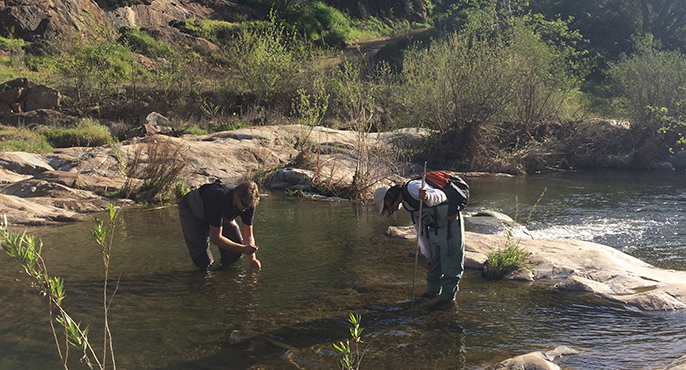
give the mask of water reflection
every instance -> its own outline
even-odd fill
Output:
[[[388,239],[383,234],[388,225],[408,225],[408,217],[400,212],[389,218],[377,216],[373,205],[315,202],[299,199],[284,199],[277,194],[261,201],[255,220],[255,233],[264,270],[254,272],[245,260],[230,269],[206,272],[196,272],[188,256],[179,228],[175,207],[123,211],[117,227],[110,286],[119,285],[110,310],[118,367],[124,369],[298,369],[337,368],[338,360],[331,344],[349,338],[348,313],[362,314],[365,354],[362,367],[376,369],[480,369],[514,355],[566,345],[582,350],[582,354],[565,358],[559,363],[572,369],[654,369],[683,354],[686,344],[686,318],[682,312],[651,314],[636,312],[598,300],[592,296],[555,292],[545,283],[484,282],[477,272],[468,271],[461,282],[457,311],[426,313],[427,303],[410,305],[414,259],[407,256],[413,242]],[[668,227],[676,227],[674,233],[683,233],[683,187],[665,187],[664,193],[647,189],[645,179],[617,187],[617,197],[600,175],[576,181],[561,175],[511,179],[480,179],[472,182],[473,198],[471,209],[496,208],[514,216],[514,196],[518,197],[520,214],[527,214],[545,186],[549,188],[533,217],[536,232],[544,233],[569,227],[578,235],[586,226],[589,238],[615,236],[618,244],[630,237],[637,243],[620,247],[638,253],[654,253],[660,261],[682,261],[684,253],[682,240],[667,234],[664,242],[650,240]],[[8,370],[32,368],[61,369],[47,321],[46,307],[10,259],[2,254],[0,264],[0,368]],[[92,337],[97,338],[101,327],[102,269],[99,254],[89,235],[90,223],[54,228],[33,229],[46,243],[45,255],[51,273],[66,278],[66,305],[81,321],[91,324]],[[674,209],[647,201],[626,211],[640,189],[645,198],[677,202]],[[417,290],[424,290],[424,279],[420,269]]]

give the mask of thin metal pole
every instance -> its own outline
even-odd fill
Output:
[[[424,200],[420,199],[418,219],[417,221],[418,225],[417,238],[417,244],[415,252],[415,260],[413,281],[412,290],[411,307],[413,306],[415,298],[415,292],[417,272],[418,260],[418,256],[420,248],[420,236],[422,232],[422,219],[423,201]],[[427,163],[425,160],[424,167],[422,177],[422,181],[420,189],[422,189],[425,187],[426,171]]]

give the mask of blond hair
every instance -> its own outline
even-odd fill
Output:
[[[238,185],[235,190],[240,200],[246,205],[253,206],[257,206],[259,202],[259,191],[256,183],[249,181]]]

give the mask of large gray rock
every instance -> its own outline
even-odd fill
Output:
[[[686,169],[686,151],[680,151],[675,153],[668,158],[669,163],[670,163],[675,167],[673,168],[679,169],[681,170]]]
[[[19,78],[0,84],[0,101],[10,108],[10,111],[4,113],[20,113],[40,109],[56,109],[59,105],[61,96],[58,91],[44,85],[39,85],[34,83],[26,78]]]
[[[515,227],[514,220],[508,216],[499,212],[491,211],[484,211],[471,215],[466,215],[464,219],[465,225],[465,230],[483,234],[496,234],[504,232]]]
[[[686,370],[686,355],[684,355],[670,363],[668,366],[660,370]]]
[[[572,291],[581,291],[596,295],[606,300],[649,311],[673,310],[686,308],[686,271],[660,269],[611,247],[595,243],[576,240],[536,240],[528,238],[515,239],[519,246],[531,254],[530,258],[532,278],[536,280],[559,281],[554,289]],[[505,248],[508,242],[513,242],[502,235],[486,235],[466,232],[466,257],[475,262],[485,262],[488,253],[498,248]]]
[[[564,356],[577,354],[580,353],[576,350],[566,346],[561,346],[544,353],[539,351],[529,353],[511,358],[503,361],[493,366],[487,368],[487,370],[560,370],[559,366],[552,362],[556,358]]]
[[[310,191],[312,187],[311,180],[314,174],[313,171],[290,168],[286,168],[279,170],[273,174],[267,183],[267,186],[272,190],[277,190],[282,191],[287,189],[292,190]]]
[[[29,175],[34,175],[42,172],[54,170],[47,162],[43,156],[36,154],[21,152],[0,152],[0,168],[18,173],[18,174]]]
[[[72,211],[55,207],[50,205],[43,204],[39,201],[32,200],[10,195],[0,194],[0,215],[7,217],[7,220],[10,225],[24,225],[28,226],[49,225],[65,222],[73,222],[83,220],[82,214]]]
[[[24,107],[25,111],[30,111],[40,109],[56,109],[59,105],[61,97],[59,92],[52,88],[42,85],[37,85],[27,91],[28,92],[25,98]]]

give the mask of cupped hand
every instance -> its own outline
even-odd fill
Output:
[[[250,265],[254,268],[259,270],[260,268],[261,270],[261,262],[255,258],[251,259],[250,260]]]
[[[244,248],[243,253],[246,254],[250,255],[254,253],[258,250],[258,247],[254,245],[245,244],[243,248]]]

